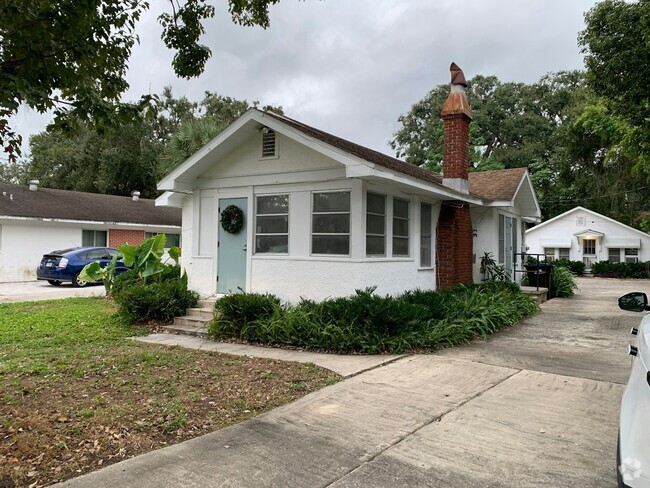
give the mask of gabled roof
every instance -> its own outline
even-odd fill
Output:
[[[367,165],[370,169],[380,167],[392,174],[402,175],[423,182],[427,190],[449,199],[456,199],[480,205],[511,206],[520,189],[526,186],[526,197],[529,216],[535,219],[540,216],[539,207],[526,168],[519,168],[478,173],[469,173],[469,196],[444,185],[442,175],[436,173],[330,134],[283,115],[252,108],[248,111],[212,140],[159,182],[158,189],[162,190],[191,192],[191,181],[209,168],[211,162],[217,160],[220,154],[225,154],[247,135],[265,126],[284,134],[346,165],[353,166]],[[355,173],[355,177],[363,174]]]
[[[534,232],[550,224],[576,212],[582,211],[595,217],[603,219],[607,221],[618,225],[636,233],[646,238],[650,238],[650,234],[644,232],[629,226],[609,217],[588,209],[581,206],[578,206],[570,210],[554,217],[527,230],[526,233]]]
[[[24,186],[14,185],[0,183],[0,217],[11,217],[103,222],[110,223],[122,223],[165,226],[181,226],[181,209],[169,207],[155,207],[155,200],[147,199],[141,199],[134,201],[131,197],[127,197],[45,188],[39,187],[35,192]]]
[[[514,168],[508,169],[477,172],[469,173],[469,189],[470,193],[485,199],[494,200],[513,200],[522,181],[527,172],[527,168]]]
[[[438,185],[442,185],[442,176],[438,174],[410,163],[408,163],[374,150],[346,140],[302,123],[288,117],[271,112],[266,112],[266,114],[283,122],[300,131],[321,141],[367,161],[404,174]]]

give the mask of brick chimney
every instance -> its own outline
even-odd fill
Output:
[[[443,106],[441,113],[444,123],[443,172],[443,184],[460,192],[468,193],[469,141],[469,128],[472,117],[472,113],[465,92],[467,84],[463,71],[453,62],[450,67],[451,77],[451,91]]]
[[[469,284],[473,282],[473,233],[469,203],[459,201],[447,201],[442,203],[436,234],[436,286],[440,289],[447,288],[462,283]],[[443,178],[444,185],[463,193],[469,193],[468,184],[469,150],[469,126],[472,119],[472,114],[465,93],[466,81],[462,70],[453,62],[450,67],[451,75],[451,91],[443,107],[441,114],[444,121]]]

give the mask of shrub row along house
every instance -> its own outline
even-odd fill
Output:
[[[0,183],[0,282],[30,281],[36,278],[36,269],[43,254],[56,250],[85,246],[105,246],[116,247],[127,242],[135,246],[153,234],[164,233],[168,235],[167,246],[179,245],[181,218],[180,209],[156,207],[154,200],[140,199],[135,191],[134,198],[45,188],[38,187],[38,182],[31,181],[29,187]]]
[[[271,292],[291,302],[303,297],[315,299],[352,294],[356,290],[376,285],[378,293],[399,293],[413,288],[432,289],[481,280],[480,257],[487,251],[512,274],[515,257],[524,247],[525,223],[538,221],[541,213],[526,168],[469,174],[469,127],[472,115],[465,93],[466,82],[461,70],[452,63],[451,92],[441,112],[445,122],[444,167],[442,176],[345,140],[279,114],[251,109],[157,184],[165,192],[156,203],[183,208],[182,238],[184,243],[183,267],[187,270],[191,287],[206,296],[243,290],[249,292]]]
[[[589,272],[594,264],[603,261],[618,263],[633,263],[650,261],[650,235],[601,214],[579,206],[553,218],[528,230],[527,237],[530,253],[543,254],[549,259],[568,259],[574,261],[582,261],[585,265],[585,270]]]

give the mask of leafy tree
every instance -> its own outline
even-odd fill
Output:
[[[587,78],[589,84],[611,113],[625,122],[629,127],[614,144],[617,150],[633,160],[635,169],[645,172],[650,182],[650,91],[648,87],[648,66],[650,66],[650,1],[626,2],[622,0],[606,0],[599,3],[585,15],[587,28],[580,34],[579,41],[586,56]]]
[[[13,161],[20,152],[21,137],[9,126],[8,120],[23,104],[40,112],[53,111],[55,127],[70,128],[79,122],[92,120],[102,124],[127,121],[137,117],[153,101],[146,95],[136,105],[120,103],[120,97],[128,87],[125,77],[127,64],[134,43],[138,41],[136,25],[143,12],[149,8],[149,3],[142,0],[87,0],[69,1],[47,0],[13,0],[0,3],[0,145]],[[169,0],[169,10],[158,18],[163,27],[162,39],[166,46],[174,50],[173,69],[178,76],[188,78],[200,75],[211,55],[210,49],[199,42],[204,30],[203,21],[214,16],[215,8],[204,0]],[[269,6],[280,0],[227,0],[233,21],[241,25],[269,27]]]
[[[561,72],[543,77],[538,83],[531,85],[520,83],[503,83],[493,76],[476,76],[468,81],[467,95],[474,116],[470,129],[470,159],[475,169],[494,169],[502,165],[507,168],[526,166],[532,161],[546,159],[553,149],[551,136],[565,120],[567,110],[575,101],[583,87],[583,75],[579,72]],[[439,85],[420,101],[415,104],[407,114],[400,116],[401,128],[390,143],[399,157],[418,165],[423,165],[434,171],[441,171],[443,140],[443,123],[440,112],[449,92],[449,85]]]
[[[30,138],[30,157],[23,166],[16,164],[0,165],[0,181],[25,183],[29,178],[38,178],[45,187],[128,196],[134,190],[139,190],[145,198],[157,197],[156,182],[168,171],[179,164],[209,141],[248,109],[259,104],[207,92],[201,102],[191,102],[184,97],[175,99],[170,88],[166,88],[152,106],[152,117],[136,119],[126,124],[108,127],[101,133],[95,131],[92,125],[76,120],[78,129],[72,133],[61,129],[51,128]],[[264,106],[264,109],[282,113],[281,107]]]

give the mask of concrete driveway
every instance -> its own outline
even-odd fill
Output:
[[[624,347],[630,342],[629,327],[639,322],[639,315],[618,311],[615,298],[632,290],[650,291],[650,282],[583,279],[579,296],[570,300],[557,299],[542,305],[542,312],[524,324],[489,340],[431,355],[408,356],[326,388],[250,421],[177,445],[137,457],[65,483],[72,487],[226,486],[231,487],[415,487],[615,487],[615,450],[619,403],[631,364]]]
[[[42,300],[65,298],[83,296],[105,296],[105,288],[101,285],[92,285],[82,288],[76,288],[70,283],[63,283],[59,286],[52,286],[46,281],[30,281],[24,282],[0,283],[0,303]]]

